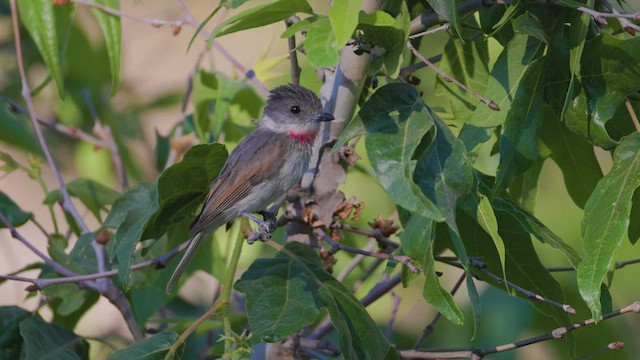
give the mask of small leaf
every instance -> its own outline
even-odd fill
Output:
[[[169,349],[178,338],[178,334],[174,332],[162,332],[149,338],[135,342],[128,347],[117,351],[109,356],[107,360],[125,360],[134,359],[157,360],[165,359],[165,356]]]
[[[422,268],[425,278],[424,286],[422,294],[424,299],[430,304],[435,307],[437,311],[456,324],[462,324],[464,320],[463,315],[456,305],[450,293],[441,286],[439,278],[436,274],[434,257],[433,252],[433,245],[435,238],[435,234],[433,220],[422,217],[419,215],[413,215],[405,226],[405,231],[398,235],[401,241],[403,252],[417,262]]]
[[[103,225],[104,227],[109,228],[116,229],[115,235],[110,243],[114,250],[109,252],[111,261],[117,258],[118,266],[118,277],[125,288],[129,288],[132,283],[130,266],[134,263],[134,250],[137,243],[141,240],[145,226],[148,220],[158,208],[158,190],[156,184],[142,184],[132,188],[123,194],[115,201],[109,214]]]
[[[345,129],[334,147],[336,149],[350,139],[363,133],[366,137],[366,146],[372,166],[381,185],[398,205],[410,211],[441,222],[444,219],[435,204],[427,198],[414,182],[412,157],[423,138],[432,129],[434,124],[433,115],[425,106],[416,89],[411,86],[400,83],[393,83],[384,86],[377,90],[362,107],[360,111]]]
[[[364,308],[351,292],[333,277],[323,270],[320,258],[309,246],[295,242],[288,242],[283,250],[272,259],[257,259],[234,285],[236,289],[245,294],[248,317],[253,336],[271,343],[284,338],[300,328],[317,320],[321,314],[321,309],[327,309],[340,338],[340,350],[345,359],[388,359],[395,352]]]
[[[258,27],[284,20],[297,13],[313,14],[313,10],[306,0],[278,0],[271,3],[257,6],[242,12],[228,19],[218,26],[212,33],[210,39],[239,31]]]
[[[20,148],[32,153],[41,154],[42,152],[34,133],[32,125],[27,117],[19,115],[12,109],[11,105],[1,98],[0,99],[0,122],[0,141]]]
[[[18,0],[18,5],[21,22],[26,28],[33,39],[46,65],[48,70],[55,81],[59,96],[64,99],[65,93],[64,83],[60,66],[59,55],[58,38],[56,28],[53,5],[51,0]]]
[[[640,185],[640,133],[636,132],[622,139],[614,153],[613,166],[610,172],[599,181],[593,193],[585,205],[585,214],[582,224],[582,234],[586,256],[578,268],[578,282],[580,293],[592,312],[594,318],[599,319],[601,313],[600,298],[600,286],[613,260],[614,254],[624,237],[630,222],[631,202],[634,192]]]
[[[28,221],[32,216],[33,214],[22,211],[4,192],[0,191],[0,212],[7,218],[8,222],[15,227],[19,227]],[[0,222],[0,229],[6,228],[6,225],[2,222]]]
[[[93,213],[100,222],[101,219],[100,210],[105,210],[107,206],[112,204],[120,194],[118,192],[95,181],[88,179],[77,179],[67,184],[67,187],[70,194],[80,199],[85,206]]]
[[[121,51],[121,24],[120,17],[108,14],[101,10],[91,6],[90,10],[96,18],[102,31],[109,58],[112,83],[111,88],[111,96],[115,95],[120,85],[120,73]],[[120,10],[120,0],[92,0],[96,3],[115,10]]]
[[[335,48],[340,49],[345,46],[347,42],[351,37],[358,24],[359,12],[362,5],[362,0],[334,0],[331,4],[329,11],[329,17],[332,29],[335,36]]]
[[[20,334],[24,341],[24,360],[53,359],[68,360],[77,359],[87,359],[89,351],[89,344],[82,338],[70,331],[55,325],[46,323],[39,315],[35,315],[24,320],[20,324]]]

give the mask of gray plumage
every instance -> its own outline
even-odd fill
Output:
[[[313,92],[301,86],[290,84],[277,87],[271,91],[264,110],[264,115],[255,130],[239,143],[229,156],[219,175],[212,183],[201,213],[189,229],[193,239],[167,285],[166,291],[170,292],[179,279],[205,235],[244,213],[256,212],[264,209],[286,191],[300,181],[310,159],[314,139],[320,129],[320,121],[333,120],[333,116],[322,112],[322,104]]]

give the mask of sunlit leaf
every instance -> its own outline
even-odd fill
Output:
[[[362,0],[334,0],[331,4],[329,11],[329,17],[332,29],[335,36],[335,45],[337,49],[341,49],[351,37],[358,23],[358,15],[362,4]]]
[[[112,83],[111,88],[111,95],[113,96],[118,90],[120,83],[120,70],[121,48],[121,30],[120,17],[105,13],[105,12],[95,7],[91,7],[91,11],[94,15],[102,31],[109,59]],[[120,10],[120,0],[92,0],[96,3],[115,10]]]
[[[592,312],[594,318],[598,319],[601,313],[600,296],[600,287],[603,280],[612,263],[615,252],[623,240],[630,222],[631,202],[634,192],[640,185],[640,133],[636,132],[622,139],[614,153],[613,166],[610,172],[601,179],[585,206],[585,214],[582,224],[582,234],[586,257],[578,268],[578,282],[580,293]]]

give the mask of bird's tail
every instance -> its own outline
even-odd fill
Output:
[[[206,237],[203,232],[198,232],[192,239],[186,251],[175,270],[167,284],[165,290],[167,294],[170,293],[177,283],[188,264],[195,254],[198,247],[202,241]]]

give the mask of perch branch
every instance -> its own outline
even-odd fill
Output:
[[[288,38],[289,57],[290,63],[290,67],[291,83],[296,84],[300,84],[300,77],[301,69],[298,63],[298,59],[297,55],[295,33]],[[297,16],[293,16],[285,20],[286,27],[288,28],[296,22],[300,20]]]

